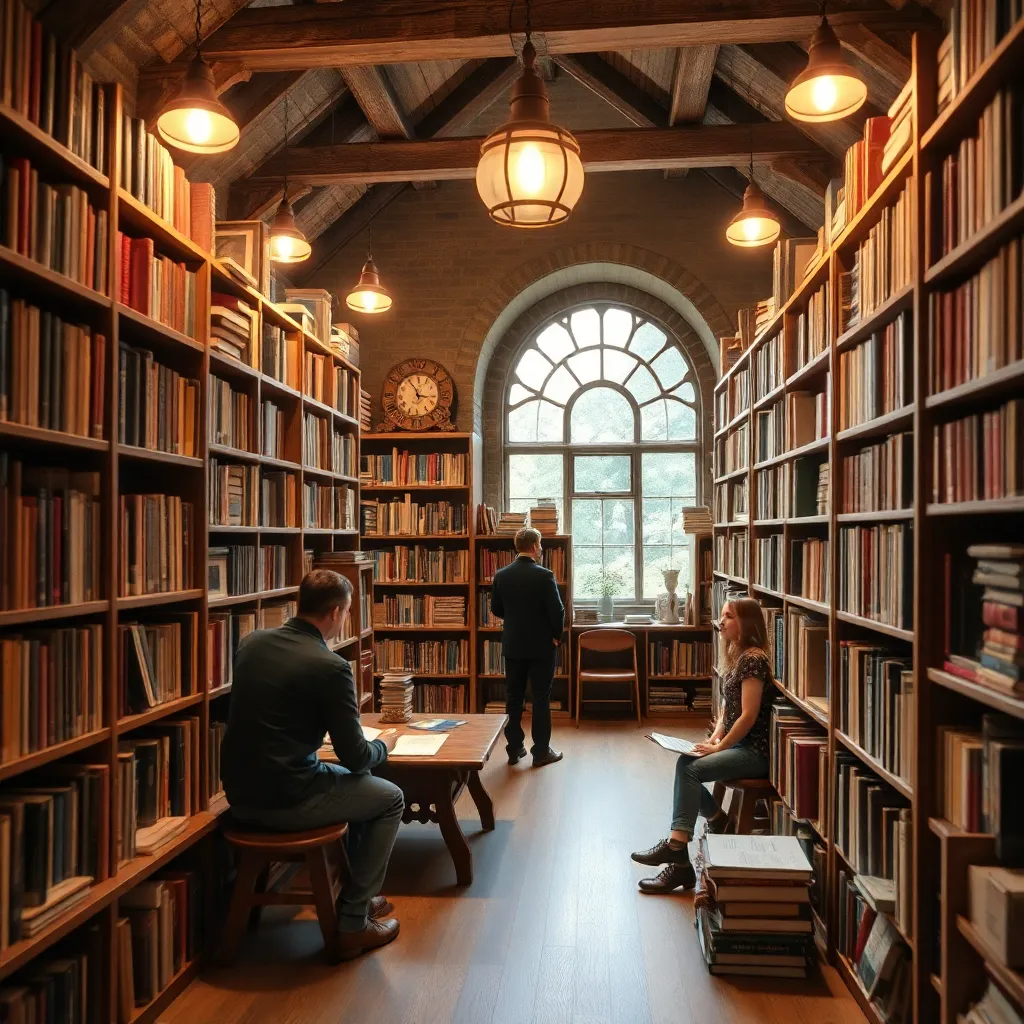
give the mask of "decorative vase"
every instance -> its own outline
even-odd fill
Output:
[[[679,569],[665,569],[663,575],[666,591],[658,596],[656,604],[657,617],[659,622],[665,624],[678,624],[680,620],[680,605],[676,589],[678,585]]]
[[[614,620],[614,602],[611,595],[606,594],[601,597],[599,608],[601,621],[609,622]]]

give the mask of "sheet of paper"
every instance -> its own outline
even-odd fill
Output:
[[[404,734],[399,737],[392,752],[393,756],[432,756],[436,754],[448,738],[448,733],[435,734],[428,733],[423,735],[416,735]]]
[[[690,754],[694,752],[694,743],[685,739],[674,737],[659,733],[651,733],[648,738],[663,748],[677,753]]]
[[[368,741],[372,741],[380,736],[382,730],[364,725],[361,726],[364,738]]]

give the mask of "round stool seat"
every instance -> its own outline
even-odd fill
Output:
[[[323,828],[299,832],[284,832],[256,829],[251,826],[240,827],[236,824],[228,824],[223,829],[225,837],[229,842],[238,847],[298,852],[340,841],[349,829],[347,823],[337,823]]]
[[[743,779],[727,780],[724,785],[733,788],[756,791],[774,791],[774,785],[768,778],[755,778],[753,779]]]

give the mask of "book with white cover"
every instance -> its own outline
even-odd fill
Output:
[[[718,835],[708,833],[703,837],[708,860],[704,869],[710,878],[778,879],[805,880],[811,876],[812,868],[798,840],[792,836],[754,836]]]

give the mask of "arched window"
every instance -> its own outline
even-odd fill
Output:
[[[558,504],[561,528],[573,535],[574,599],[587,602],[602,595],[602,574],[616,598],[648,602],[663,589],[662,569],[679,568],[681,581],[689,581],[691,547],[681,528],[681,508],[699,502],[699,399],[696,379],[678,343],[664,328],[639,311],[598,303],[560,313],[534,335],[515,359],[505,390],[505,495],[511,511],[526,511],[543,498]]]

